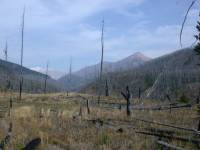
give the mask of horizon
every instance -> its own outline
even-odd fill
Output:
[[[103,63],[116,63],[120,61],[124,60],[131,56],[137,55],[138,53],[149,59],[150,60],[145,61],[145,62],[156,59],[162,57],[175,53],[179,51],[187,50],[188,49],[192,49],[192,47],[185,47],[187,48],[182,48],[162,55],[154,58],[150,57],[149,57],[145,55],[141,52],[136,52],[130,55],[119,59],[114,61],[103,61]],[[56,80],[60,79],[60,78],[65,76],[70,74],[68,73],[70,72],[63,72],[59,70],[55,70],[51,68],[50,68],[48,72],[48,75],[52,78]],[[100,61],[97,63],[93,64],[84,66],[84,67],[77,70],[72,70],[72,74],[78,72],[78,71],[82,71],[87,68],[90,67],[97,65],[100,65],[101,62]],[[28,68],[34,71],[39,72],[43,74],[47,73],[46,72],[46,68],[38,67],[34,67],[32,68]]]
[[[24,0],[20,0],[12,5],[10,0],[6,1],[0,1],[0,15],[1,19],[0,30],[0,47],[2,51],[7,40],[8,42],[8,60],[15,63],[19,64],[20,48],[20,31],[21,17],[24,4],[26,7],[25,24],[24,55],[24,66],[28,68],[45,68],[47,60],[50,62],[50,69],[67,73],[71,56],[73,60],[73,71],[92,65],[97,64],[100,60],[101,49],[100,40],[101,22],[103,17],[105,20],[105,57],[104,61],[114,62],[121,59],[129,56],[137,52],[140,52],[149,57],[154,58],[173,52],[180,49],[179,40],[178,38],[182,21],[190,1],[171,0],[166,2],[161,2],[157,0],[150,2],[150,0],[134,0],[116,1],[112,0],[108,1],[103,0],[89,1],[83,2],[80,0],[73,2],[61,0],[55,0],[50,2],[45,0],[32,0],[28,2]],[[194,35],[196,31],[195,26],[198,19],[198,7],[200,3],[198,1],[190,12],[183,33],[183,47],[189,47],[194,41]],[[1,58],[4,58],[1,50]],[[90,2],[91,6],[86,5]],[[161,13],[154,13],[159,11]]]

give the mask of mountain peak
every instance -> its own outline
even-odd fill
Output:
[[[138,59],[146,61],[150,60],[152,58],[150,58],[146,56],[142,53],[140,52],[135,52],[137,53],[132,54],[134,55],[128,56],[135,59]]]

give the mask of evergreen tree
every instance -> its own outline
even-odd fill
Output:
[[[197,53],[197,55],[200,55],[200,21],[197,21],[196,29],[197,29],[198,34],[194,36],[196,38],[197,42],[197,44],[194,49]],[[197,118],[199,119],[198,126],[198,131],[200,131],[200,105],[198,105],[198,109],[197,109],[199,117]],[[200,14],[199,15],[200,17]]]
[[[196,38],[197,42],[197,44],[194,49],[197,53],[199,56],[200,54],[200,21],[197,21],[196,29],[197,29],[198,34],[194,36]],[[199,16],[200,16],[200,15],[199,14]]]

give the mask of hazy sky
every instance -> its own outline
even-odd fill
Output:
[[[24,65],[29,68],[34,67],[44,67],[47,60],[50,62],[50,67],[56,70],[64,71],[68,70],[69,60],[71,56],[73,60],[73,69],[76,70],[84,66],[97,63],[100,59],[101,48],[100,39],[101,21],[105,17],[105,60],[110,61],[115,61],[139,51],[150,57],[156,57],[171,52],[180,48],[178,37],[180,30],[180,26],[191,0],[0,0],[0,55],[3,59],[3,50],[6,40],[8,40],[8,50],[9,60],[13,62],[19,63],[20,57],[20,35],[21,17],[24,5],[26,6],[25,30],[24,61]],[[195,33],[195,27],[199,12],[200,5],[199,1],[190,12],[183,35],[183,39],[184,47],[190,46],[194,40],[193,36]]]

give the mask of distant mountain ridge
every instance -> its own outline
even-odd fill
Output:
[[[8,82],[10,82],[12,90],[18,90],[19,86],[19,82],[21,67],[20,65],[11,62],[5,61],[0,59],[0,90],[2,90],[6,89],[6,86],[8,86]],[[34,71],[25,67],[22,67],[23,81],[23,91],[26,92],[42,92],[44,87],[44,83],[45,75],[41,73]],[[52,79],[52,78],[48,76],[48,91],[58,91],[59,87],[60,88],[56,81]]]
[[[110,93],[116,95],[120,96],[120,92],[124,90],[127,85],[129,86],[133,97],[138,97],[138,92],[140,88],[143,98],[157,99],[161,100],[162,99],[166,99],[166,95],[170,95],[173,100],[177,100],[183,95],[187,96],[193,99],[197,98],[200,88],[200,65],[196,65],[200,63],[200,57],[196,55],[196,54],[192,48],[188,48],[179,50],[170,54],[162,56],[158,58],[150,60],[143,64],[138,67],[136,67],[127,71],[123,71],[119,72],[109,73],[104,76],[103,81],[107,78],[110,91]],[[86,86],[82,91],[84,92],[95,93],[95,87],[97,83],[94,82]],[[103,90],[104,88],[100,88]]]
[[[100,70],[100,63],[95,65],[94,65],[83,68],[78,71],[75,72],[70,75],[72,77],[69,77],[69,75],[61,77],[58,81],[63,86],[70,90],[78,90],[85,86],[87,84],[98,78]],[[148,61],[152,59],[139,52],[136,52],[136,53],[121,60],[114,62],[108,62],[104,61],[103,64],[103,73],[115,72],[120,71],[124,71],[135,68],[136,67],[143,64]],[[69,78],[73,79],[69,82]]]
[[[127,70],[131,69],[148,61],[152,59],[139,52],[134,53],[134,54],[120,60],[115,62],[112,62],[104,61],[103,65],[103,69],[104,73],[111,72],[113,72],[123,70]],[[79,76],[84,77],[82,76],[89,75],[93,75],[98,73],[100,69],[100,63],[98,64],[86,67],[75,72],[72,74]]]

